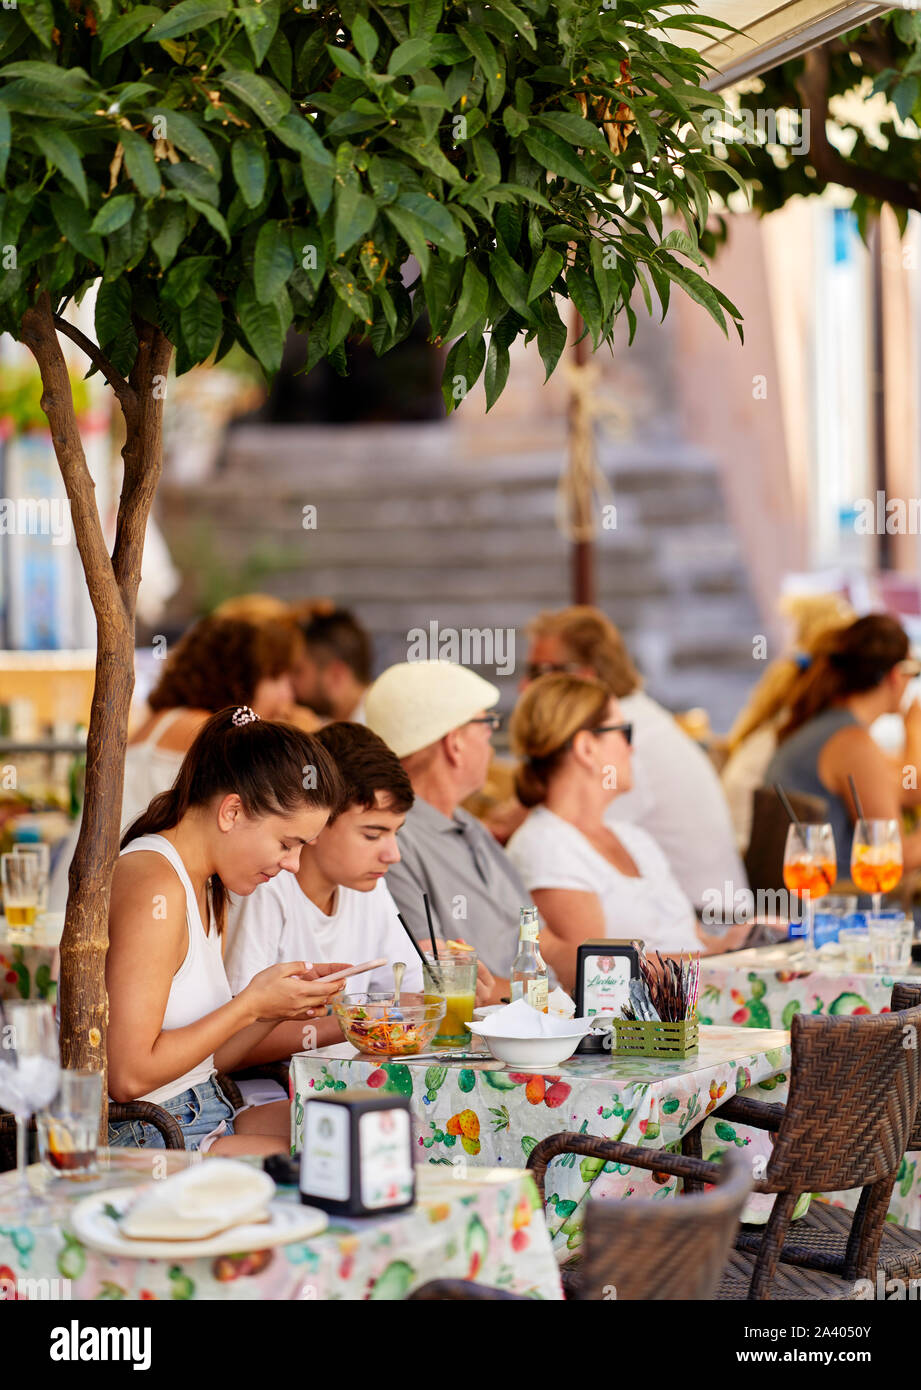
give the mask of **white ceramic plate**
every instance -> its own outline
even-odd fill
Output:
[[[292,1242],[309,1239],[323,1232],[328,1224],[327,1214],[319,1209],[293,1202],[275,1200],[269,1204],[270,1220],[265,1223],[241,1225],[204,1239],[159,1241],[130,1239],[120,1234],[117,1222],[103,1210],[108,1205],[124,1212],[140,1191],[139,1186],[126,1186],[89,1195],[76,1205],[71,1215],[71,1224],[74,1232],[85,1245],[107,1254],[124,1258],[149,1259],[176,1259],[206,1257],[260,1250]]]

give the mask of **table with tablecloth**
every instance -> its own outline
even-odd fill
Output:
[[[6,1293],[21,1281],[44,1290],[43,1297],[59,1296],[71,1299],[211,1300],[395,1300],[435,1277],[467,1278],[538,1299],[557,1300],[562,1297],[559,1275],[532,1177],[520,1168],[505,1171],[477,1170],[464,1175],[417,1167],[417,1204],[406,1211],[355,1220],[333,1217],[323,1234],[268,1249],[199,1258],[190,1252],[174,1259],[137,1259],[109,1256],[83,1245],[67,1224],[73,1205],[87,1193],[151,1180],[151,1154],[110,1151],[103,1154],[108,1171],[92,1184],[56,1179],[46,1184],[52,1214],[37,1224],[4,1225],[0,1216],[0,1289]],[[159,1150],[155,1160],[171,1173],[195,1161],[194,1155]],[[278,1188],[281,1200],[298,1201],[295,1189]],[[0,1174],[0,1192],[15,1180],[15,1173]]]
[[[314,1096],[360,1084],[406,1096],[411,1102],[419,1156],[433,1165],[452,1165],[468,1171],[477,1165],[520,1166],[540,1139],[562,1130],[590,1133],[657,1150],[675,1146],[689,1129],[703,1123],[702,1146],[706,1158],[718,1158],[732,1144],[767,1159],[771,1143],[766,1133],[721,1121],[716,1108],[737,1093],[767,1101],[779,1099],[790,1065],[789,1034],[778,1030],[747,1031],[736,1027],[702,1027],[698,1052],[681,1061],[639,1057],[617,1058],[606,1053],[576,1057],[553,1068],[520,1072],[489,1060],[447,1062],[407,1058],[382,1064],[357,1054],[348,1043],[296,1055],[292,1060],[292,1146],[299,1150],[305,1104]],[[546,1177],[546,1216],[558,1257],[565,1259],[581,1244],[583,1208],[587,1196],[620,1198],[636,1194],[661,1198],[674,1194],[679,1183],[667,1175],[573,1156],[553,1160]],[[752,1220],[765,1220],[773,1198],[755,1196],[746,1214]]]
[[[0,916],[0,1000],[38,999],[56,1003],[59,968],[59,949],[63,926],[63,914],[48,914],[28,930],[9,928],[4,917]]]
[[[699,1016],[713,1025],[734,1024],[759,1031],[768,1027],[789,1028],[793,1015],[801,1012],[830,1016],[870,1014],[889,1011],[894,979],[921,982],[921,968],[914,964],[896,976],[848,970],[842,958],[815,956],[801,940],[703,958],[701,969]],[[921,1229],[921,1153],[907,1153],[901,1161],[888,1218],[900,1225]],[[833,1199],[854,1209],[859,1192],[835,1193]],[[785,1099],[785,1090],[775,1098]]]

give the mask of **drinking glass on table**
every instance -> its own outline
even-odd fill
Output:
[[[0,1107],[14,1113],[17,1129],[17,1186],[0,1205],[0,1219],[29,1217],[42,1213],[47,1205],[31,1194],[26,1173],[27,1126],[30,1115],[50,1105],[59,1090],[60,1066],[57,1032],[53,1007],[44,1001],[29,1000],[0,1003]]]
[[[41,866],[38,856],[18,853],[0,855],[0,874],[2,878],[4,913],[8,927],[18,929],[32,929],[38,914],[41,894]]]
[[[97,1169],[97,1150],[102,1093],[102,1074],[87,1070],[61,1070],[60,1088],[56,1099],[37,1116],[38,1144],[40,1158],[44,1167],[54,1176],[82,1180],[95,1177]]]
[[[873,971],[894,977],[908,968],[911,962],[911,951],[913,932],[913,920],[905,916],[890,917],[868,915],[869,948]]]
[[[38,911],[39,915],[47,912],[50,875],[50,853],[49,846],[43,842],[16,844],[11,851],[14,855],[25,855],[37,858],[39,865],[39,892]]]
[[[828,822],[802,825],[791,824],[788,830],[784,854],[783,873],[784,884],[789,891],[800,894],[803,902],[803,918],[806,928],[806,938],[814,950],[814,901],[831,891],[837,876],[837,860],[832,826]]]
[[[471,1046],[471,1034],[465,1025],[472,1020],[475,1001],[477,970],[477,955],[472,949],[463,950],[452,948],[446,943],[439,943],[438,962],[426,951],[426,965],[424,969],[424,987],[426,998],[432,995],[445,998],[446,1004],[445,1013],[439,1026],[439,1032],[433,1041],[434,1048]]]
[[[851,878],[860,892],[872,894],[874,914],[879,914],[883,894],[891,892],[901,880],[903,869],[902,843],[899,824],[896,819],[858,819],[855,824],[851,855]]]

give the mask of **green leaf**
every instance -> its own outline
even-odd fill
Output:
[[[477,324],[455,343],[447,355],[442,380],[442,393],[446,408],[449,413],[465,398],[477,381],[483,369],[486,355],[486,346],[482,331],[482,324]]]
[[[256,297],[260,303],[274,302],[295,266],[288,231],[278,222],[270,219],[261,226],[256,240],[254,252],[254,282]]]
[[[507,303],[518,312],[525,316],[529,314],[528,305],[528,286],[526,273],[519,264],[515,261],[501,242],[498,242],[490,258],[490,270],[493,278]]]
[[[211,141],[202,131],[196,121],[183,113],[163,106],[146,109],[145,115],[149,122],[191,160],[202,167],[215,178],[221,178],[221,162]]]
[[[728,338],[728,331],[723,312],[716,291],[696,272],[675,262],[671,257],[657,257],[658,264],[667,276],[673,281],[681,285],[693,300],[705,308]]]
[[[55,26],[55,21],[51,0],[23,0],[19,7],[19,12],[27,25],[46,48],[52,48],[52,33]]]
[[[651,163],[655,157],[659,139],[659,133],[658,128],[647,112],[635,104],[632,109],[633,116],[647,159]]]
[[[158,197],[162,187],[160,176],[153,150],[148,141],[133,131],[122,129],[118,134],[124,149],[126,166],[128,173],[141,195],[146,198]]]
[[[151,240],[151,244],[163,270],[169,267],[183,242],[186,230],[186,214],[184,208],[177,203],[164,201],[154,212],[155,220],[159,222],[159,228]]]
[[[262,139],[253,131],[234,136],[231,147],[231,163],[236,183],[244,200],[249,208],[256,208],[261,202],[265,192],[269,171],[268,159]]]
[[[467,332],[474,324],[485,319],[489,285],[486,279],[476,267],[473,262],[468,260],[465,265],[460,294],[453,318],[444,335],[446,339],[453,339]]]
[[[327,211],[332,200],[333,190],[333,175],[331,166],[322,165],[307,155],[301,155],[301,167],[308,194],[318,215],[323,216]]]
[[[336,197],[336,210],[334,235],[335,243],[335,255],[342,256],[373,224],[377,214],[377,207],[373,200],[361,191],[361,187],[357,177],[352,179],[338,189]]]
[[[486,80],[489,112],[495,110],[501,100],[505,85],[504,61],[500,58],[493,43],[482,28],[467,24],[458,26],[457,32],[458,36],[474,57]]]
[[[583,162],[563,139],[555,133],[532,125],[522,136],[522,141],[529,154],[540,164],[552,173],[568,178],[574,182],[588,186],[593,186],[594,182]]]
[[[580,266],[571,266],[567,272],[566,283],[569,295],[592,335],[594,344],[597,349],[602,326],[602,308],[599,294],[592,278]]]
[[[200,213],[211,226],[223,239],[228,249],[231,245],[231,240],[226,222],[222,215],[210,204],[201,200],[194,196],[184,192],[185,201],[194,209]]]
[[[12,131],[11,117],[7,109],[0,104],[0,186],[5,186],[5,174],[11,147]]]
[[[270,127],[277,126],[290,110],[290,97],[274,84],[255,74],[229,68],[224,70],[218,81],[253,111]]]
[[[420,227],[425,239],[444,249],[449,255],[462,256],[466,254],[466,241],[451,212],[442,204],[422,193],[407,192],[400,195],[395,206],[386,210],[389,215],[401,209],[412,216]]]
[[[74,189],[84,206],[88,206],[88,190],[79,149],[70,136],[63,131],[50,126],[37,125],[30,133],[51,166],[57,168]]]
[[[261,0],[258,4],[251,0],[246,0],[235,10],[243,24],[252,49],[256,65],[260,66],[266,57],[277,32],[280,18],[280,0]]]
[[[513,138],[519,136],[530,124],[529,117],[520,112],[514,107],[506,106],[503,112],[503,123],[510,134]]]
[[[514,24],[519,34],[529,44],[532,49],[536,49],[537,43],[533,23],[523,11],[509,0],[490,0],[490,7]]]
[[[179,4],[174,5],[163,14],[152,27],[146,37],[146,42],[174,39],[190,33],[230,14],[231,10],[230,0],[180,0]]]
[[[101,235],[109,235],[123,226],[130,220],[135,204],[135,199],[133,194],[113,196],[102,206],[95,216],[91,225],[90,230]]]
[[[214,290],[207,284],[202,286],[193,304],[183,308],[180,319],[183,336],[187,350],[197,362],[203,362],[208,358],[218,342],[223,323],[222,307]]]
[[[891,99],[902,121],[906,121],[910,116],[919,94],[919,80],[914,77],[905,77],[895,87],[891,95]]]
[[[397,46],[392,52],[388,61],[387,71],[389,75],[396,76],[415,71],[422,67],[428,66],[430,55],[430,41],[428,37],[420,36],[411,38]]]
[[[262,304],[257,299],[252,285],[244,283],[237,292],[236,307],[241,326],[256,357],[270,376],[277,372],[281,364],[285,334],[280,314],[275,304]]]
[[[609,150],[606,138],[595,125],[572,112],[556,111],[546,112],[535,118],[538,124],[553,132],[572,145],[595,150],[607,154]]]
[[[333,159],[311,122],[294,112],[290,112],[274,127],[273,134],[287,146],[303,156],[305,155],[320,166],[333,168]]]
[[[359,81],[363,80],[364,75],[362,66],[357,57],[349,50],[335,45],[327,44],[327,52],[335,65],[342,73]]]
[[[366,324],[370,324],[372,318],[371,303],[367,295],[358,288],[353,271],[330,264],[327,269],[327,276],[335,292],[354,314],[359,316]]]
[[[357,14],[351,24],[352,37],[356,48],[362,59],[367,63],[372,61],[377,51],[379,44],[379,38],[373,26],[362,14]]]
[[[547,299],[540,306],[541,316],[537,336],[538,347],[545,369],[545,382],[550,378],[566,345],[567,339],[567,330],[552,299]]]
[[[141,5],[133,8],[127,13],[114,20],[107,22],[102,29],[102,44],[99,61],[104,62],[107,58],[136,39],[163,16],[163,11],[152,5]]]
[[[180,261],[164,278],[162,291],[163,297],[183,309],[194,307],[197,297],[206,284],[215,259],[211,256],[191,256]]]
[[[501,342],[494,330],[491,336],[486,362],[484,381],[487,406],[487,412],[497,400],[505,386],[509,374],[510,360],[508,347]]]
[[[130,326],[131,300],[131,287],[124,277],[111,282],[103,281],[98,290],[95,308],[95,329],[98,343],[103,350],[114,340],[125,327]]]
[[[443,8],[443,0],[410,0],[409,11],[409,32],[414,37],[423,37],[430,39],[435,37],[441,19]]]
[[[527,301],[530,302],[542,294],[557,278],[564,265],[564,256],[550,246],[545,246],[533,270],[527,293]]]
[[[345,298],[336,295],[330,315],[330,326],[328,348],[329,355],[344,342],[352,327],[355,317]]]
[[[52,214],[62,234],[79,253],[100,267],[104,259],[104,250],[101,238],[90,231],[90,218],[88,212],[76,199],[61,193],[51,194],[50,202]]]

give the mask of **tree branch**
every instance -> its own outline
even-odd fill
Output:
[[[76,538],[94,611],[97,617],[114,601],[122,609],[95,499],[95,484],[88,469],[76,419],[70,380],[55,325],[49,295],[45,291],[35,305],[26,310],[21,321],[21,337],[37,362],[43,383],[41,407],[49,422],[53,444],[69,500]]]
[[[830,69],[829,53],[820,47],[805,54],[803,71],[796,80],[796,85],[810,118],[810,144],[807,158],[823,182],[837,184],[880,202],[921,211],[921,192],[917,184],[905,182],[865,168],[846,159],[829,143],[826,128],[828,118],[828,93]]]
[[[128,382],[111,364],[98,346],[94,343],[79,329],[60,315],[52,315],[55,328],[69,338],[82,349],[89,359],[99,370],[115,393],[124,411],[135,404],[134,392]]]

